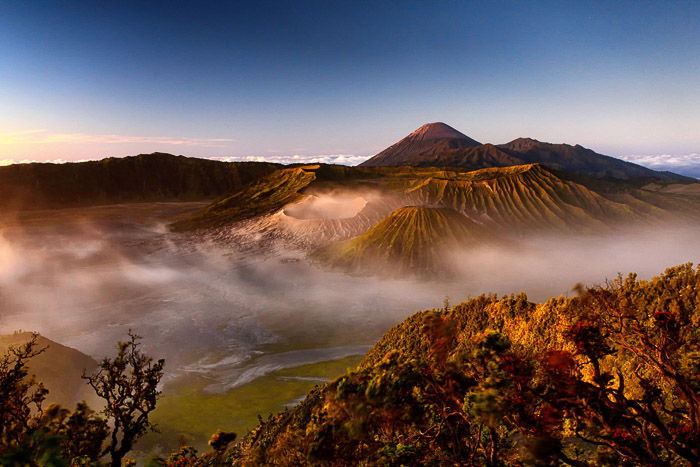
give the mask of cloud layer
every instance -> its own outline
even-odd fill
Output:
[[[367,156],[361,156],[340,154],[328,155],[308,156],[302,155],[280,156],[216,156],[208,157],[208,159],[226,162],[234,162],[238,161],[249,162],[271,162],[283,164],[306,163],[317,163],[336,164],[352,166],[356,165],[367,159]],[[21,159],[5,158],[7,159],[0,159],[0,166],[4,166],[13,164],[38,162],[45,163],[66,163],[83,162],[96,159],[90,159],[68,160],[61,158],[47,160]]]
[[[283,164],[306,163],[317,163],[336,164],[354,166],[368,159],[368,156],[361,156],[349,154],[330,154],[326,155],[317,155],[313,156],[307,155],[283,155],[261,156],[235,156],[211,157],[210,159],[225,161],[229,162],[234,161],[274,162]]]
[[[620,159],[638,164],[656,170],[665,170],[674,172],[691,177],[700,178],[700,153],[690,153],[692,154],[678,155],[663,154],[655,155],[627,155],[619,156]]]
[[[315,162],[332,164],[357,165],[369,157],[351,154],[331,154],[309,155],[294,154],[290,155],[238,156],[216,155],[230,151],[231,144],[237,140],[229,138],[202,138],[159,136],[140,136],[117,134],[60,133],[41,129],[31,129],[9,132],[0,132],[0,158],[0,166],[18,163],[43,162],[55,163],[74,162],[99,159],[108,155],[124,155],[162,151],[223,161],[262,161],[286,164]],[[34,153],[50,152],[55,155],[51,158],[33,157]],[[202,150],[196,148],[210,148],[203,154]]]

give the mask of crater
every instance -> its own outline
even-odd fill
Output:
[[[300,202],[289,206],[284,209],[284,214],[297,219],[340,219],[351,218],[357,215],[367,204],[367,200],[361,196],[350,193],[345,194],[319,194],[311,195]]]

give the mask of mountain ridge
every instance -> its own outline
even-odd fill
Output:
[[[93,407],[99,407],[98,399],[91,389],[81,377],[83,372],[90,373],[97,369],[98,363],[91,357],[73,348],[66,346],[38,334],[36,350],[46,348],[44,352],[32,358],[28,363],[29,375],[35,375],[49,390],[47,403],[56,403],[66,407],[72,407],[77,403],[83,400],[89,401]],[[0,353],[5,353],[9,347],[15,347],[23,345],[33,337],[31,332],[15,332],[14,334],[0,335]]]
[[[516,238],[536,232],[595,234],[633,225],[658,226],[666,222],[696,222],[700,217],[700,203],[695,197],[645,190],[613,182],[585,183],[574,177],[568,177],[542,164],[486,168],[472,171],[438,170],[431,168],[385,167],[380,168],[348,167],[338,172],[323,167],[309,166],[282,169],[249,185],[224,200],[195,213],[171,226],[176,231],[189,231],[222,227],[246,220],[246,231],[264,232],[272,238],[304,238],[303,243],[312,247],[330,241],[344,241],[364,231],[401,206],[421,206],[450,208],[482,225],[492,232],[502,232]],[[362,196],[364,192],[374,193],[365,207],[353,217],[342,219],[294,219],[284,214],[284,208],[310,194],[339,189]]]
[[[121,158],[110,157],[102,160],[60,164],[48,163],[16,164],[0,167],[0,207],[4,209],[19,210],[71,207],[131,202],[176,200],[187,201],[213,199],[227,195],[254,180],[270,173],[282,166],[278,164],[262,162],[227,162],[181,156],[157,152]]]
[[[365,167],[391,166],[454,167],[462,167],[476,169],[536,163],[542,163],[554,169],[599,178],[626,180],[638,178],[692,182],[697,180],[667,171],[657,171],[629,162],[601,154],[580,145],[558,144],[548,143],[525,137],[521,137],[504,144],[481,144],[449,126],[442,123],[449,131],[441,127],[434,131],[435,138],[418,140],[418,135],[426,132],[425,127],[433,124],[426,124],[391,146],[358,165]],[[463,144],[456,144],[454,135],[461,135],[468,139]]]
[[[318,168],[318,166],[304,166],[300,167],[280,169],[243,187],[226,198],[214,203],[202,210],[197,212],[185,219],[178,221],[172,225],[173,231],[181,231],[220,227],[235,222],[277,211],[301,198],[300,192],[316,179],[316,174],[308,168]]]

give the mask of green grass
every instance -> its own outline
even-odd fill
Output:
[[[161,432],[147,434],[140,444],[139,450],[148,452],[159,448],[168,451],[174,451],[182,440],[201,450],[207,449],[207,440],[217,430],[234,431],[241,437],[258,424],[258,414],[265,418],[271,413],[276,413],[284,410],[286,404],[292,403],[302,397],[320,381],[294,378],[315,378],[326,380],[333,379],[359,363],[361,356],[354,356],[341,359],[316,363],[279,371],[257,379],[250,383],[233,389],[223,394],[207,394],[202,391],[208,382],[200,378],[191,378],[169,389],[158,402],[158,407],[151,418]]]

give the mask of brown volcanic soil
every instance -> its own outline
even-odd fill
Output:
[[[425,124],[398,142],[361,164],[361,166],[416,165],[408,163],[414,155],[422,153],[432,148],[439,147],[441,151],[445,149],[466,148],[477,146],[481,144],[442,122]]]

